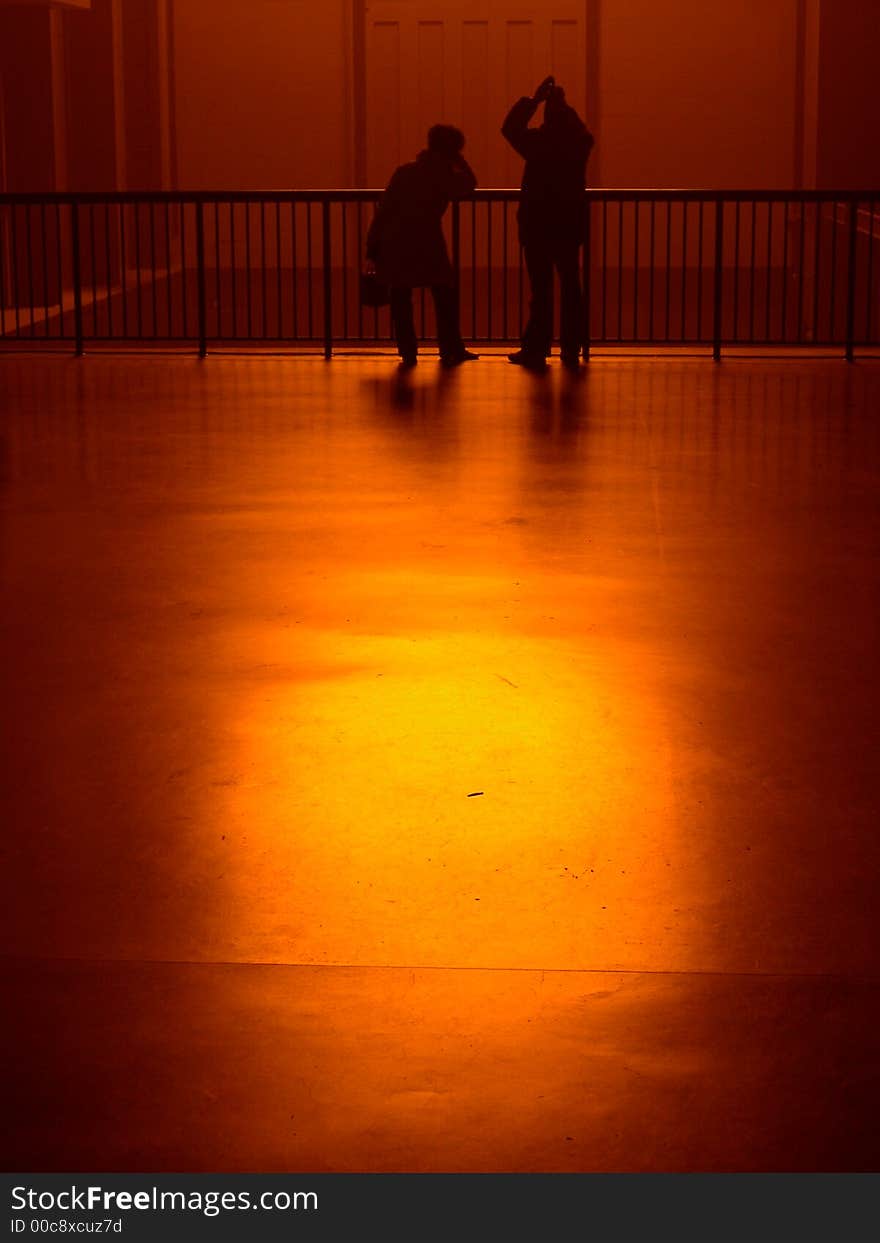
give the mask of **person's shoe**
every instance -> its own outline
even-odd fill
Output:
[[[537,373],[544,373],[547,369],[547,364],[546,360],[542,355],[534,354],[524,350],[520,350],[507,356],[510,363],[520,366],[527,370]]]
[[[441,365],[445,367],[455,367],[467,362],[479,360],[479,355],[464,348],[452,354],[446,355],[441,355]]]
[[[563,351],[561,354],[561,363],[567,370],[579,371],[581,365],[579,352],[571,351]]]
[[[398,370],[405,371],[413,369],[417,364],[417,355],[413,353],[414,354],[406,354],[401,356],[401,360],[399,364]]]

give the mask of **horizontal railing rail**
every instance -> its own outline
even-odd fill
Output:
[[[327,202],[376,201],[383,192],[382,188],[339,188],[333,189],[237,190],[182,190],[63,192],[0,192],[0,204],[88,204],[153,202],[157,203],[270,202],[304,201]],[[880,201],[880,190],[816,190],[750,189],[731,190],[670,188],[654,189],[617,187],[584,190],[585,199],[615,201],[676,201],[684,199],[707,202],[750,202],[754,200],[781,202],[861,202],[873,198]],[[480,188],[460,201],[495,201],[518,200],[519,190],[515,188]]]
[[[202,356],[211,348],[237,345],[318,348],[329,358],[335,348],[390,343],[393,334],[387,309],[365,308],[358,298],[366,235],[381,190],[286,190],[0,194],[0,348],[107,346],[129,344],[194,346]],[[583,273],[585,289],[584,346],[707,348],[716,359],[729,347],[836,348],[850,361],[857,350],[880,346],[880,280],[875,243],[880,247],[880,191],[613,189],[585,191]],[[464,336],[475,343],[508,343],[518,339],[530,296],[515,220],[519,194],[513,189],[487,189],[452,204],[444,223],[458,279]],[[416,298],[417,330],[424,339],[434,337],[433,309],[423,290]]]

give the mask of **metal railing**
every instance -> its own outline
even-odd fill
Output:
[[[366,233],[380,190],[0,195],[0,347],[71,346],[79,355],[91,344],[193,345],[204,356],[212,346],[314,346],[329,358],[335,348],[391,342],[389,311],[363,308],[358,295]],[[706,347],[717,360],[729,346],[838,348],[847,358],[880,342],[880,264],[875,259],[875,239],[880,251],[880,192],[590,190],[585,193],[585,345]],[[516,341],[527,310],[528,288],[516,227],[517,190],[483,190],[451,207],[444,222],[459,282],[463,336],[475,344]],[[427,340],[434,335],[432,300],[416,296],[417,330]]]

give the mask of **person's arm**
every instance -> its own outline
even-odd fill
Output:
[[[389,210],[397,196],[398,169],[395,173],[378,202],[373,218],[368,229],[366,240],[366,258],[373,263],[378,259],[383,233]]]
[[[539,85],[532,97],[523,97],[514,104],[504,121],[501,131],[503,136],[523,158],[528,159],[532,152],[537,141],[537,130],[529,130],[529,123],[540,104],[545,102],[556,81],[552,75],[548,75]]]
[[[452,164],[452,186],[450,192],[450,198],[455,199],[463,198],[474,191],[477,185],[477,179],[471,168],[463,156],[459,155]]]
[[[534,97],[522,97],[512,106],[503,123],[501,130],[503,136],[517,152],[525,159],[529,158],[534,144],[534,138],[536,131],[529,130],[529,123],[538,107],[539,101]]]

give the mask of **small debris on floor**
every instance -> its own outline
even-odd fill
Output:
[[[482,791],[477,791],[468,794],[467,797],[469,798],[474,797],[481,796],[485,793]]]

